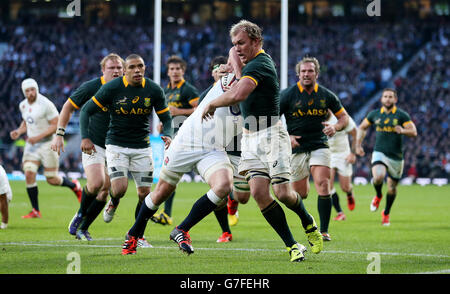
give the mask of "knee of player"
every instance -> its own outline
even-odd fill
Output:
[[[318,189],[320,189],[320,192],[327,193],[331,192],[330,191],[330,184],[329,179],[325,178],[317,180],[316,184]]]
[[[211,187],[218,196],[222,198],[230,194],[233,188],[233,182],[227,179],[223,179],[215,184],[214,187]]]
[[[234,192],[235,200],[237,200],[240,204],[244,204],[248,203],[250,197],[250,193],[246,192],[236,192],[236,191]]]
[[[104,190],[102,181],[96,180],[98,181],[89,181],[88,179],[87,186],[87,190],[92,194],[96,194],[100,193],[100,191]],[[110,189],[108,188],[106,191],[107,191]]]

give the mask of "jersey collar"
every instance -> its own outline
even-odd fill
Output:
[[[299,88],[300,93],[304,93],[303,92],[305,89],[301,86],[300,82],[301,81],[297,82],[298,90]],[[317,94],[318,90],[318,84],[316,83],[314,87],[314,92],[316,92]]]
[[[126,78],[127,77],[123,76],[123,82],[125,87],[127,87],[129,83]],[[145,86],[145,79],[143,76],[141,84],[142,88],[146,87]]]
[[[394,114],[396,113],[397,109],[398,108],[394,105],[391,112]],[[384,113],[386,111],[384,107],[382,107],[380,111],[380,113]]]
[[[183,78],[176,86],[177,89],[181,88],[181,87],[185,82],[185,81]],[[170,81],[167,86],[167,88],[170,88],[171,84]]]
[[[101,76],[100,80],[101,78],[101,83],[103,86],[106,82],[104,76]]]
[[[265,53],[265,51],[266,50],[262,49],[256,53],[255,57],[262,53]]]

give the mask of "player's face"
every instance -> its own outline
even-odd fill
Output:
[[[233,44],[237,54],[242,63],[245,64],[247,63],[254,58],[260,49],[260,44],[261,43],[256,40],[250,39],[248,35],[245,31],[239,31],[236,35],[232,36],[232,44]]]
[[[300,70],[299,77],[300,83],[302,86],[307,88],[315,85],[317,78],[317,72],[316,74],[315,64],[310,62],[307,62],[300,65]]]
[[[127,81],[134,85],[137,85],[141,83],[144,76],[145,70],[145,66],[144,62],[141,58],[137,58],[135,59],[131,59],[126,62],[126,69],[125,73]]]
[[[32,87],[25,89],[25,95],[28,100],[33,101],[36,99],[37,93],[36,88]]]
[[[171,82],[177,82],[181,81],[184,77],[184,74],[185,72],[182,67],[181,64],[177,63],[169,63],[168,66],[168,76]]]
[[[394,92],[390,91],[384,91],[382,94],[381,100],[382,106],[389,110],[396,104],[397,100],[396,96],[395,96]]]
[[[113,79],[119,77],[123,76],[124,69],[122,64],[119,60],[115,59],[108,59],[105,64],[104,68],[102,72],[106,82],[108,82]]]

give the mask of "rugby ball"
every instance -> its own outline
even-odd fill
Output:
[[[225,92],[227,86],[228,87],[231,86],[236,80],[235,74],[233,73],[228,73],[224,76],[220,78],[221,82],[222,88]]]

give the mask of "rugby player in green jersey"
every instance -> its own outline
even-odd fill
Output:
[[[299,216],[308,238],[313,253],[319,253],[323,246],[323,241],[313,218],[306,210],[299,194],[294,191],[289,183],[290,173],[290,160],[291,148],[287,131],[283,127],[280,120],[279,95],[279,83],[274,63],[271,57],[262,49],[263,43],[262,31],[257,25],[248,21],[243,20],[231,27],[230,36],[235,50],[244,66],[241,72],[241,78],[231,89],[207,105],[204,110],[202,116],[205,119],[213,115],[216,109],[220,107],[234,105],[240,103],[240,107],[244,120],[244,125],[241,144],[241,161],[239,165],[239,173],[245,176],[250,186],[250,193],[254,198],[264,217],[284,242],[293,262],[304,260],[305,247],[295,241],[288,226],[283,209],[271,195],[270,190],[271,184],[276,197]]]
[[[332,203],[330,192],[330,164],[331,153],[327,141],[327,136],[333,136],[336,132],[345,128],[348,123],[348,116],[338,97],[328,89],[317,83],[320,70],[320,65],[317,59],[313,57],[304,57],[296,66],[296,72],[299,78],[298,82],[284,90],[281,94],[280,113],[285,115],[287,127],[293,152],[291,159],[291,180],[294,190],[300,194],[302,198],[306,198],[309,191],[309,177],[311,173],[318,195],[318,209],[320,220],[320,230],[324,241],[331,241],[328,229],[331,215]],[[336,124],[330,124],[326,122],[329,109],[335,115],[338,120]]]
[[[197,89],[190,83],[185,80],[184,77],[187,65],[185,61],[180,57],[176,55],[169,57],[166,63],[167,67],[167,74],[169,78],[169,83],[164,89],[167,104],[173,119],[174,129],[174,136],[175,136],[179,128],[188,116],[193,113],[199,102],[199,94]],[[171,216],[172,214],[173,201],[176,193],[174,192],[165,202],[163,211],[154,215],[151,219],[153,222],[165,225],[171,225],[173,221]]]
[[[82,153],[82,162],[84,170],[86,174],[87,182],[82,192],[82,198],[79,210],[75,214],[70,223],[68,228],[70,235],[75,235],[77,239],[91,241],[92,237],[88,231],[89,226],[94,221],[105,205],[109,192],[110,184],[109,177],[105,171],[106,162],[105,151],[105,140],[110,118],[109,112],[97,112],[89,119],[91,120],[90,127],[88,131],[92,140],[95,145],[96,152],[90,155]],[[124,70],[124,61],[118,54],[112,53],[103,58],[100,63],[102,76],[93,79],[82,84],[72,93],[63,106],[58,122],[57,136],[54,137],[51,148],[59,154],[64,151],[64,138],[65,130],[75,110],[80,110],[83,105],[99,90],[102,85],[118,77],[122,77]]]
[[[396,187],[402,175],[404,162],[403,157],[403,136],[413,137],[417,137],[417,130],[408,113],[396,106],[398,99],[396,91],[388,88],[383,90],[381,98],[382,109],[372,110],[362,122],[358,128],[356,146],[356,153],[360,156],[364,156],[365,153],[362,146],[362,143],[370,126],[375,125],[376,139],[371,159],[373,183],[376,193],[370,205],[370,210],[375,212],[378,208],[382,197],[382,186],[387,173],[387,183],[388,189],[386,197],[386,204],[385,208],[382,212],[382,225],[388,226],[390,223],[389,217],[391,208],[397,193]]]
[[[117,78],[102,86],[88,102],[82,108],[80,118],[80,124],[82,140],[81,147],[82,152],[89,154],[96,151],[89,130],[91,117],[99,111],[110,112],[110,121],[105,143],[108,172],[111,182],[111,196],[108,214],[113,215],[117,207],[120,198],[124,196],[128,187],[128,171],[130,171],[136,184],[139,200],[136,208],[135,216],[138,212],[146,195],[150,193],[151,186],[153,181],[152,177],[153,167],[149,133],[149,119],[154,109],[163,125],[162,138],[167,148],[170,144],[173,133],[171,116],[161,87],[144,76],[145,70],[145,64],[142,58],[136,54],[130,54],[125,61],[125,75],[121,78]],[[143,234],[137,237],[142,238]]]

